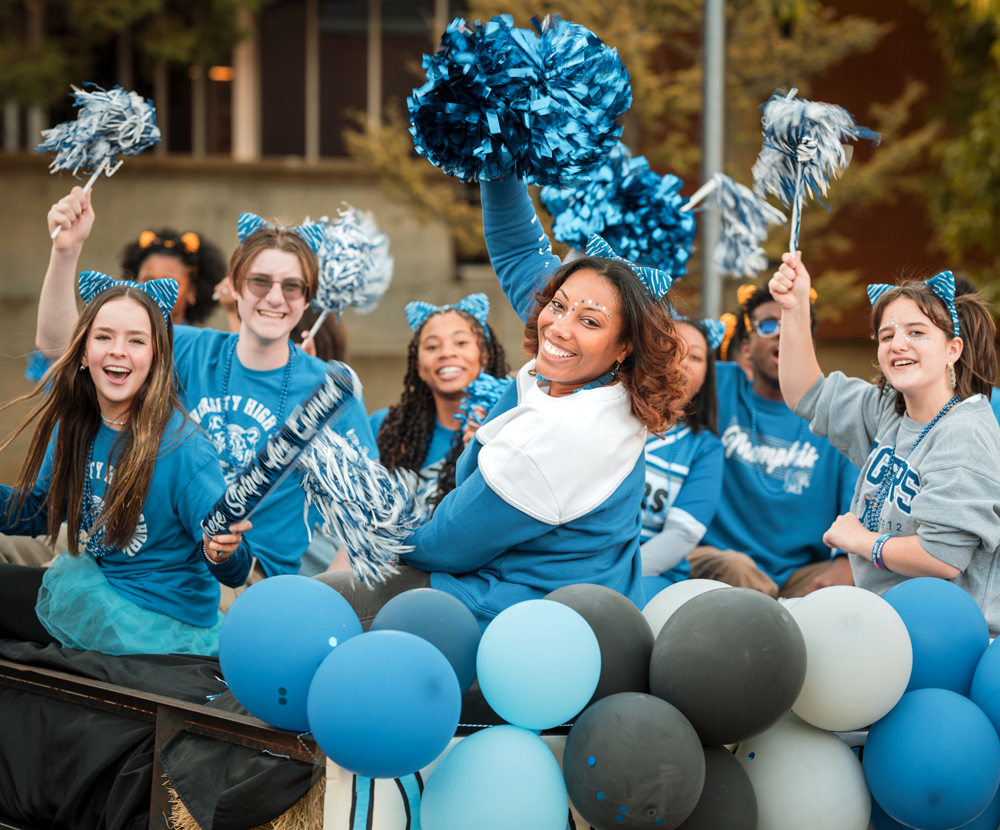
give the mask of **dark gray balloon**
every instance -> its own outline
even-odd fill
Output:
[[[591,584],[575,584],[552,591],[545,599],[559,602],[568,606],[584,617],[593,630],[600,646],[602,664],[599,683],[588,705],[613,694],[624,692],[649,693],[649,665],[654,643],[654,636],[647,621],[635,604],[618,592],[603,586]]]
[[[748,776],[731,752],[724,747],[704,747],[706,769],[705,782],[701,798],[691,815],[679,826],[678,830],[756,830],[758,819],[756,796]]]
[[[690,599],[669,618],[656,639],[650,666],[650,692],[678,708],[691,722],[705,745],[734,744],[765,731],[791,709],[804,683],[806,668],[806,647],[801,633],[791,614],[772,598],[750,589],[724,587]]]
[[[694,728],[676,708],[653,696],[633,693],[619,693],[597,701],[582,713],[569,733],[563,757],[563,770],[570,799],[582,817],[597,830],[637,829],[648,830],[674,830],[691,814],[700,798],[705,780],[705,757]]]

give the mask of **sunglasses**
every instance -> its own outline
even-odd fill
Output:
[[[765,319],[763,320],[754,320],[752,323],[753,330],[762,338],[771,338],[779,335],[781,323],[779,319]]]
[[[141,233],[139,239],[139,246],[144,249],[154,246],[158,247],[173,248],[177,245],[173,239],[162,240],[158,235],[151,231],[147,230]],[[194,253],[198,251],[200,247],[200,239],[196,233],[192,232],[187,232],[180,237],[180,242],[186,253]]]
[[[250,292],[255,296],[263,298],[270,293],[275,280],[263,275],[252,275],[245,280],[245,284]],[[307,285],[304,281],[292,278],[280,281],[282,293],[286,300],[298,300],[305,296],[307,289]]]

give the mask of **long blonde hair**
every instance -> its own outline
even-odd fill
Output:
[[[163,313],[150,296],[139,288],[118,285],[101,292],[83,309],[67,349],[32,392],[7,404],[3,409],[31,399],[42,399],[0,448],[5,449],[35,419],[39,420],[8,505],[8,518],[18,521],[37,478],[52,437],[56,433],[49,487],[44,506],[47,511],[47,536],[53,543],[64,520],[68,522],[68,544],[70,555],[79,554],[77,542],[82,520],[86,458],[101,424],[101,413],[95,385],[89,371],[80,371],[90,329],[99,310],[109,301],[127,297],[145,307],[151,323],[153,355],[148,377],[133,401],[126,424],[113,445],[112,456],[118,450],[114,473],[107,485],[104,506],[91,532],[104,528],[106,544],[121,549],[132,539],[147,497],[160,444],[172,415],[180,408],[172,373],[172,335]]]

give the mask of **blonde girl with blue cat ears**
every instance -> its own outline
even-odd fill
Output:
[[[991,583],[1000,544],[1000,430],[988,400],[996,373],[995,326],[989,310],[974,294],[956,298],[952,272],[941,273],[924,282],[868,286],[880,375],[875,385],[835,372],[825,378],[817,362],[808,327],[809,276],[799,254],[784,254],[782,267],[771,280],[770,291],[782,309],[782,359],[779,365],[781,389],[790,406],[861,469],[850,512],[837,518],[824,537],[826,544],[849,552],[856,585],[881,593],[910,577],[935,577],[950,580],[968,592],[982,608],[993,636],[1000,632],[1000,604]]]
[[[88,271],[80,277],[80,292],[86,305],[70,336],[67,350],[25,400],[41,399],[17,433],[37,419],[37,426],[15,486],[0,486],[0,532],[55,538],[64,519],[68,525],[68,552],[61,553],[48,569],[0,564],[0,635],[116,654],[138,653],[218,653],[220,583],[240,586],[250,570],[251,552],[241,533],[250,529],[249,521],[232,526],[229,534],[205,537],[199,525],[226,488],[213,447],[206,435],[182,413],[173,382],[171,310],[178,294],[174,280],[156,280],[140,285]]]
[[[204,428],[215,445],[224,476],[230,483],[264,446],[269,435],[280,429],[293,408],[307,398],[326,375],[326,364],[293,344],[289,338],[318,289],[319,249],[323,231],[319,223],[289,228],[277,227],[249,212],[240,215],[237,228],[240,243],[230,259],[228,281],[242,321],[237,334],[185,326],[175,328],[174,358],[180,399],[194,421]],[[297,475],[290,475],[255,513],[257,565],[251,578],[299,573],[314,517],[304,512],[304,495]],[[43,287],[39,310],[39,340],[66,349],[64,327],[77,319],[73,277],[81,247],[93,224],[93,208],[74,216],[53,244],[75,241],[74,256],[53,256]],[[359,392],[333,428],[345,435],[351,429],[373,457],[378,453]],[[51,229],[60,217],[49,213]]]

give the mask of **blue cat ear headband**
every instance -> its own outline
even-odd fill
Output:
[[[323,239],[325,223],[319,222],[280,229],[290,230],[300,236],[309,246],[314,253],[318,253]],[[256,214],[244,212],[239,215],[237,226],[238,237],[241,245],[248,237],[261,228],[277,228]]]
[[[407,303],[405,307],[405,313],[408,324],[414,333],[418,332],[428,318],[435,313],[452,309],[460,310],[472,315],[481,324],[487,340],[491,339],[487,323],[490,306],[488,296],[482,293],[475,293],[470,295],[453,305],[436,306],[432,304],[420,301]]]
[[[704,326],[708,334],[708,343],[712,351],[718,348],[724,340],[727,332],[727,326],[725,322],[711,318],[707,318],[695,321],[690,321],[688,317],[673,313],[674,319],[680,322],[693,322]]]
[[[673,281],[672,277],[664,271],[652,268],[639,266],[623,257],[618,256],[607,242],[596,233],[589,237],[586,248],[586,256],[599,257],[623,262],[633,270],[655,300],[659,301],[666,295]]]
[[[951,316],[953,324],[954,336],[959,338],[960,334],[959,320],[955,305],[955,281],[952,271],[943,271],[925,282],[939,298],[943,300]],[[882,295],[891,290],[898,287],[886,284],[872,284],[867,287],[868,296],[873,307]]]
[[[85,304],[89,304],[98,294],[109,288],[116,286],[125,286],[138,289],[149,295],[161,310],[169,324],[170,313],[176,303],[179,292],[178,284],[175,280],[166,278],[155,279],[144,283],[138,283],[127,280],[115,280],[100,272],[94,271],[87,271],[80,274],[79,279],[79,289],[81,297]]]

